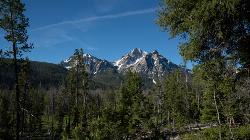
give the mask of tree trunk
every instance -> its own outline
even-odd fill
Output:
[[[15,75],[15,81],[16,87],[15,85],[16,97],[16,139],[19,140],[20,126],[20,111],[19,113],[20,109],[20,100],[19,102],[20,96],[19,86],[18,79],[18,68],[17,64],[16,51],[15,43],[13,43],[14,53],[14,59]]]
[[[14,67],[15,79],[15,84],[16,100],[16,140],[19,140],[20,126],[20,102],[19,100],[20,96],[19,85],[18,81],[19,79],[18,74],[17,57],[17,52],[16,43],[14,35],[14,26],[13,19],[14,21],[13,17],[12,6],[12,0],[10,3],[11,25],[12,44],[13,58]]]
[[[169,125],[170,123],[170,112],[168,110],[167,117],[167,121]]]
[[[232,124],[232,120],[234,122],[233,118],[231,117],[229,117],[229,120],[228,125],[231,136],[231,139],[234,139],[234,136],[231,128]]]
[[[28,86],[27,88],[27,84],[25,81],[24,89],[23,100],[23,104],[22,102],[23,106],[22,109],[23,107],[22,112],[22,118],[21,127],[22,125],[21,134],[21,138],[23,136],[25,121],[25,115],[26,117],[24,109],[26,109],[26,102],[27,90]]]
[[[217,116],[217,120],[220,128],[219,132],[220,130],[219,135],[220,140],[222,139],[221,132],[221,125],[220,116],[217,104],[216,97],[216,93],[214,89],[213,99],[214,97],[214,103],[216,108]]]

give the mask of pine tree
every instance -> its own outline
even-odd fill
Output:
[[[6,54],[11,55],[13,56],[13,60],[15,73],[15,81],[16,101],[16,139],[19,139],[20,131],[20,98],[19,79],[18,72],[19,74],[18,61],[18,56],[19,56],[25,51],[27,51],[33,47],[27,43],[28,37],[27,33],[28,21],[24,14],[25,9],[24,7],[25,5],[19,0],[1,0],[0,5],[1,8],[0,13],[0,28],[2,28],[5,32],[5,39],[9,42],[10,42],[12,46],[11,50],[6,52]]]
[[[69,89],[69,94],[70,92],[71,96],[69,99],[69,107],[74,109],[69,113],[69,119],[72,113],[73,115],[73,128],[78,129],[74,131],[77,136],[80,132],[83,133],[83,137],[88,137],[88,113],[89,115],[88,106],[88,74],[86,70],[84,61],[83,56],[83,50],[81,49],[76,49],[70,61],[71,67],[68,77],[68,83],[66,86],[67,89]]]
[[[250,36],[249,32],[250,24],[250,13],[249,15],[250,7],[250,3],[246,0],[230,0],[226,1],[220,0],[205,0],[201,1],[197,0],[193,1],[189,0],[179,0],[175,1],[169,0],[164,0],[162,8],[159,12],[159,17],[157,22],[164,30],[168,30],[173,38],[179,36],[183,37],[184,41],[180,46],[180,51],[185,60],[190,60],[196,62],[198,68],[201,72],[201,76],[205,83],[204,90],[204,99],[202,113],[202,119],[209,121],[216,121],[219,126],[226,122],[226,118],[231,116],[236,108],[234,102],[231,98],[235,91],[235,81],[237,81],[237,77],[246,76],[245,71],[249,71],[249,51]],[[220,139],[222,139],[221,132],[220,134]],[[234,71],[238,68],[238,72]]]
[[[10,140],[15,138],[13,138],[14,136],[14,132],[12,132],[13,128],[13,119],[14,119],[11,114],[12,114],[10,101],[10,97],[8,95],[9,93],[7,94],[1,91],[0,92],[0,139],[8,139]]]
[[[134,138],[139,135],[140,136],[141,131],[143,127],[142,119],[144,111],[142,107],[143,107],[143,102],[144,98],[142,94],[142,81],[139,75],[130,71],[127,74],[123,84],[122,83],[121,91],[120,106],[120,110],[119,112],[121,116],[121,122],[120,127],[119,129],[122,134],[121,135],[124,139]]]
[[[157,80],[152,91],[152,93],[149,93],[147,96],[147,103],[148,105],[146,110],[144,111],[148,111],[150,113],[150,117],[147,121],[149,122],[149,130],[153,131],[152,132],[152,137],[155,139],[159,139],[160,137],[160,131],[164,126],[167,114],[166,112],[167,112],[165,104],[165,100],[164,87],[162,84],[162,81],[158,80]]]
[[[196,0],[195,1],[189,0],[164,0],[162,4],[162,8],[159,12],[159,17],[157,22],[164,30],[168,30],[173,37],[181,36],[187,39],[180,45],[181,53],[185,59],[195,61],[199,63],[203,63],[218,56],[218,54],[222,55],[224,60],[232,60],[239,61],[242,66],[242,70],[249,69],[249,50],[250,37],[249,33],[250,23],[250,13],[249,15],[250,7],[250,3],[246,0],[230,0],[226,1],[220,0],[202,0],[204,1]]]
[[[184,98],[185,90],[185,86],[183,82],[184,81],[180,71],[176,71],[169,75],[166,81],[165,90],[166,93],[165,94],[166,101],[165,101],[167,105],[167,109],[169,112],[170,120],[167,121],[172,124],[173,130],[176,131],[175,129],[186,123],[186,120],[189,119],[184,117],[186,117],[185,114],[187,105],[185,102]]]
[[[21,60],[21,64],[20,68],[21,70],[19,74],[20,79],[19,77],[20,93],[21,93],[20,96],[21,114],[21,138],[27,126],[27,115],[32,111],[28,109],[28,105],[30,101],[30,94],[29,96],[30,90],[29,92],[30,86],[30,75],[29,77],[30,71],[30,63],[27,57],[25,60]]]

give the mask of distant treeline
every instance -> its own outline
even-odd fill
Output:
[[[37,87],[47,88],[52,87],[58,87],[63,84],[65,78],[67,74],[67,69],[59,65],[50,63],[33,61],[30,61],[30,75],[29,79],[31,84],[32,82],[32,86]],[[8,88],[12,89],[14,85],[15,81],[14,74],[14,67],[12,59],[7,59],[1,58],[0,61],[0,84],[1,88]],[[25,60],[19,60],[20,62]],[[20,64],[19,67],[21,67]]]

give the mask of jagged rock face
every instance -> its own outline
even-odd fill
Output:
[[[140,49],[136,48],[132,50],[132,51],[125,55],[120,59],[112,63],[108,61],[97,58],[89,54],[84,54],[83,57],[84,62],[87,66],[87,68],[88,72],[92,75],[94,75],[101,72],[107,71],[111,71],[115,72],[124,73],[130,70],[137,72],[150,78],[155,78],[153,77],[161,78],[161,77],[175,69],[179,68],[179,66],[171,62],[161,55],[156,51],[149,53],[143,51]],[[70,66],[70,61],[72,61],[72,58],[70,58],[61,63],[68,69],[69,69],[73,66]]]
[[[86,68],[88,72],[90,75],[94,75],[101,72],[107,71],[110,70],[108,71],[113,71],[115,72],[117,68],[110,62],[109,62],[106,60],[102,60],[93,56],[89,54],[83,54],[83,63],[86,64]],[[72,67],[70,62],[74,61],[71,56],[70,58],[62,62],[61,64],[68,69],[70,69]]]
[[[132,50],[131,52],[124,56],[113,64],[116,66],[117,66],[119,71],[121,72],[129,70],[130,66],[131,66],[140,61],[140,59],[147,55],[147,53],[145,52],[140,51],[142,50],[135,48],[137,49]]]
[[[157,77],[162,77],[167,73],[179,67],[175,64],[171,62],[161,55],[156,51],[154,51],[150,53],[144,52],[139,49],[136,48],[126,55],[124,56],[119,60],[114,63],[118,68],[118,71],[122,73],[127,71],[130,70],[135,71],[141,74],[149,76],[150,78]]]
[[[88,54],[87,54],[85,55],[84,56],[84,62],[87,66],[87,71],[91,74],[95,75],[95,74],[109,70],[114,71],[116,71],[116,67],[110,62],[109,62],[106,60],[102,60],[93,56],[92,56]]]

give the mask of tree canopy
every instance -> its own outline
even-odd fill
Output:
[[[250,56],[249,52],[250,44],[250,4],[248,0],[164,0],[159,15],[157,22],[163,29],[169,31],[172,37],[176,37],[180,36],[184,38],[184,42],[180,46],[181,53],[185,59],[201,63],[220,57],[226,60],[231,60],[238,64],[244,68],[250,69]]]

